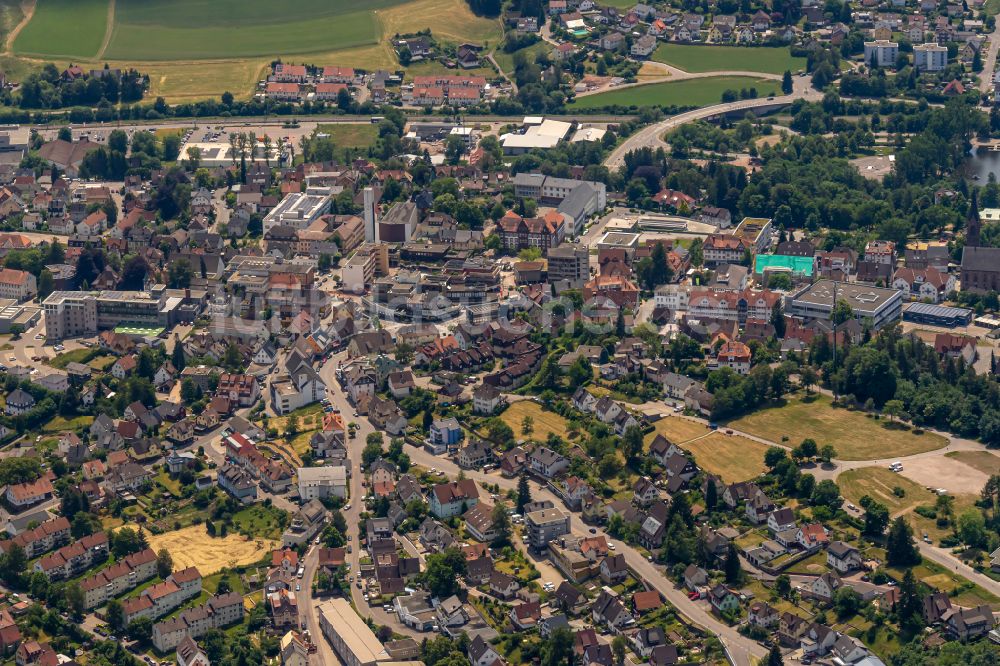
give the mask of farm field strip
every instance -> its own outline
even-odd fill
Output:
[[[722,94],[727,90],[739,91],[743,89],[756,89],[758,97],[764,97],[774,94],[778,87],[779,82],[768,79],[734,76],[719,76],[639,85],[577,98],[568,108],[573,109],[585,109],[598,108],[612,105],[631,106],[648,106],[652,105],[701,107],[721,103]]]
[[[688,45],[672,43],[661,43],[652,56],[652,60],[670,65],[691,73],[736,71],[781,74],[787,70],[793,72],[805,68],[807,60],[803,57],[792,57],[789,48],[771,47],[745,47],[718,45]]]
[[[42,56],[52,58],[95,58],[104,40],[109,6],[108,0],[37,0],[35,11],[31,19],[19,32],[12,46],[14,52],[19,55]]]

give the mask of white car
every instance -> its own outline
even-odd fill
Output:
[[[609,550],[613,550],[612,551],[616,550],[616,547],[614,543],[609,543],[608,546]]]

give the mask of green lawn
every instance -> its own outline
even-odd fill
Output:
[[[525,53],[528,57],[529,61],[533,61],[537,54],[551,50],[552,46],[544,41],[540,41],[532,45],[511,53],[504,52],[501,48],[494,53],[494,58],[502,70],[507,73],[513,73],[514,69],[514,58],[517,53]]]
[[[262,504],[258,504],[244,509],[233,515],[234,530],[241,533],[248,533],[253,537],[261,537],[269,539],[280,539],[284,528],[287,515],[283,510],[272,507],[267,507]]]
[[[92,58],[98,54],[106,32],[107,15],[109,4],[108,0],[37,0],[35,11],[31,20],[18,35],[13,46],[14,53],[69,58]]]
[[[364,124],[348,124],[342,123],[321,125],[317,128],[319,132],[330,134],[337,148],[345,148],[366,149],[374,144],[378,137],[378,126],[366,121]]]
[[[688,72],[736,71],[781,74],[787,70],[794,72],[806,67],[806,57],[793,57],[788,47],[748,47],[705,45],[688,45],[673,43],[661,43],[652,56],[653,60],[668,64]]]
[[[1000,598],[981,587],[972,583],[958,574],[950,571],[938,563],[925,559],[922,563],[912,568],[913,574],[917,580],[937,590],[948,593],[952,599],[952,603],[966,607],[987,604],[991,606],[994,611],[1000,609]],[[901,580],[905,572],[897,568],[887,568],[892,577]]]
[[[363,4],[342,0],[297,0],[293,6],[259,0],[117,0],[115,25],[106,56],[111,59],[173,60],[293,54],[315,52],[377,43],[381,35],[381,27],[374,11],[399,4],[399,0],[369,0]]]
[[[86,364],[95,359],[108,353],[98,347],[76,349],[59,354],[46,362],[54,368],[64,369],[71,362]]]
[[[776,93],[780,87],[779,82],[771,80],[748,77],[729,77],[722,76],[643,85],[630,87],[578,98],[568,107],[572,109],[592,109],[615,105],[630,107],[652,106],[656,105],[701,107],[721,103],[722,94],[727,90],[756,89],[759,97],[765,97]]]
[[[887,420],[876,420],[861,412],[833,408],[829,396],[816,396],[809,402],[798,397],[790,399],[783,405],[758,410],[729,423],[734,428],[777,442],[784,436],[788,437],[788,444],[795,446],[806,438],[813,438],[820,447],[831,443],[836,450],[836,457],[845,460],[872,460],[899,457],[937,449],[948,444],[944,437],[929,433],[918,435],[897,426],[891,428]]]
[[[57,415],[43,425],[41,429],[43,433],[54,433],[66,431],[78,432],[90,426],[94,420],[94,416],[80,416],[70,419],[65,418]]]

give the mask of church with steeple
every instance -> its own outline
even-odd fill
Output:
[[[977,196],[974,192],[966,222],[966,235],[960,270],[961,290],[970,292],[983,294],[993,291],[1000,292],[1000,248],[986,247],[981,246],[981,237],[982,221],[979,214]]]

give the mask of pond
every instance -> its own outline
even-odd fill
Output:
[[[1000,181],[1000,150],[989,150],[975,145],[970,152],[969,158],[964,169],[963,169],[965,176],[977,181],[981,184],[988,182],[991,173]]]

